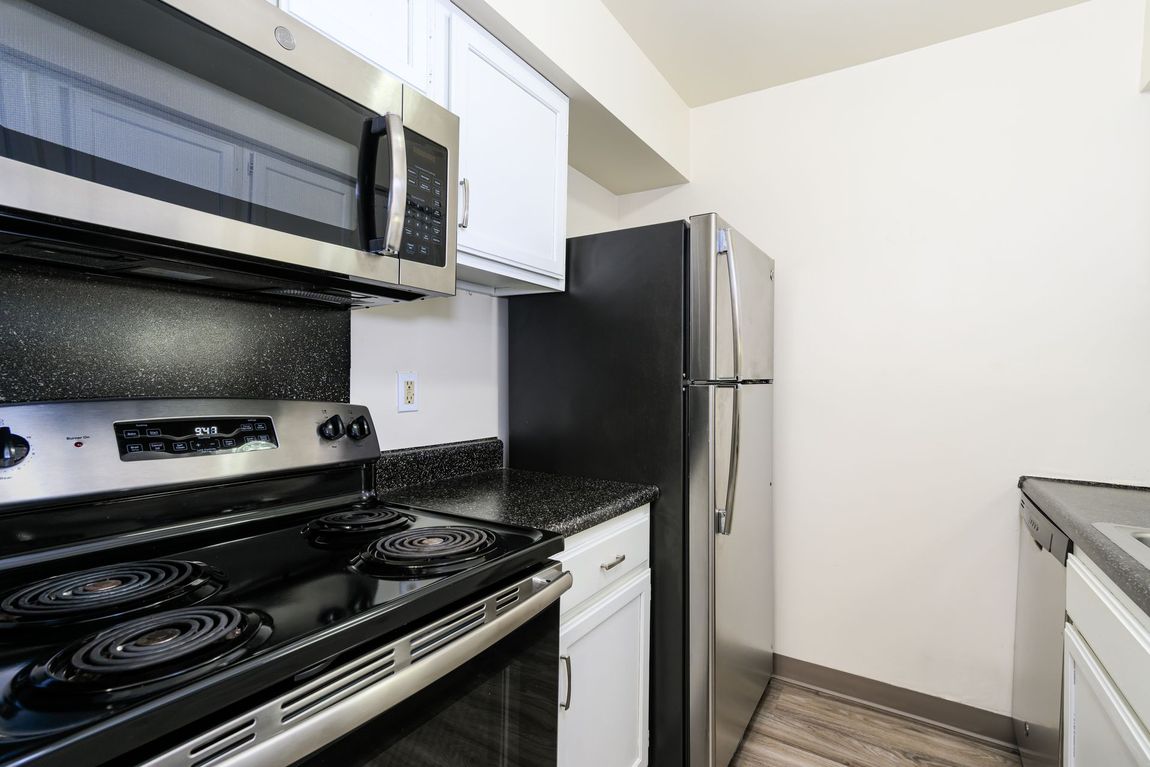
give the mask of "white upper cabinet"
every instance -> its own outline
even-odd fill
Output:
[[[460,116],[460,214],[459,250],[460,279],[490,287],[497,293],[529,292],[541,288],[560,289],[564,286],[568,126],[568,97],[458,9],[451,17],[448,95],[448,108]]]
[[[431,70],[433,57],[430,38],[432,0],[285,0],[279,0],[278,6],[428,95],[431,90]]]
[[[567,198],[568,97],[448,0],[280,0],[278,6],[426,94],[460,117],[460,178],[465,180],[459,194],[458,273],[462,288],[502,295],[564,289]],[[342,192],[323,185],[323,179],[298,179],[302,187],[319,182],[325,200]],[[283,168],[256,168],[256,173],[281,172]]]

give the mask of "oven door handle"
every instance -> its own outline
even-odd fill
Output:
[[[142,764],[138,767],[285,767],[334,742],[430,685],[504,639],[556,602],[572,585],[572,575],[553,565],[518,583],[519,602],[499,613],[501,602],[510,595],[506,589],[423,628],[231,720]],[[480,607],[486,619],[480,626],[466,630],[465,620]],[[454,638],[427,638],[431,632],[447,637],[439,631],[468,632]]]
[[[372,253],[391,256],[399,255],[405,219],[407,200],[407,159],[405,134],[401,116],[394,112],[364,120],[357,171],[357,184],[361,237],[364,249]],[[382,237],[377,234],[375,204],[376,168],[381,137],[387,138],[391,172],[389,182],[386,215]]]

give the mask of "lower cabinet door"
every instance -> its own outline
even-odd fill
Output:
[[[642,767],[647,764],[648,740],[648,683],[650,624],[650,570],[645,570],[625,583],[618,585],[585,609],[567,619],[560,628],[559,704],[558,767]]]
[[[1150,734],[1131,709],[1092,651],[1075,628],[1069,625],[1065,628],[1063,715],[1063,767],[1150,767]]]

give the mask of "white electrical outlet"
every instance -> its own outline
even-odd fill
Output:
[[[397,412],[418,412],[418,375],[414,372],[397,372]]]

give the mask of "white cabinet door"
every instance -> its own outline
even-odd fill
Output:
[[[646,764],[648,745],[648,682],[650,611],[650,570],[644,572],[609,592],[560,627],[560,694],[558,767],[641,767]]]
[[[1069,624],[1064,631],[1065,649],[1063,715],[1063,767],[1150,767],[1150,734],[1137,718],[1108,675],[1076,629]]]
[[[524,270],[561,282],[565,267],[565,237],[568,125],[568,99],[563,93],[463,13],[456,10],[452,18],[448,107],[460,117],[460,178],[467,181],[461,196],[460,264],[484,269],[484,261],[495,274],[509,274],[501,265]]]
[[[348,48],[407,82],[426,94],[429,90],[431,57],[429,39],[430,0],[290,0],[279,0],[279,6]]]

